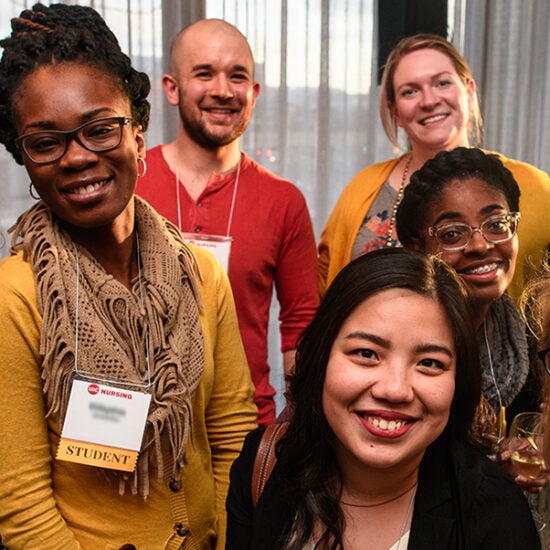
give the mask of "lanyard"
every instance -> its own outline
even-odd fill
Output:
[[[80,270],[78,248],[73,241],[73,245],[76,262],[76,297],[75,320],[75,361],[74,370],[77,375],[83,378],[103,382],[112,383],[123,386],[130,386],[143,388],[146,392],[152,387],[149,351],[149,336],[147,330],[145,334],[145,355],[147,372],[146,373],[146,383],[127,382],[118,380],[113,380],[106,377],[102,377],[79,369],[78,363],[79,337],[79,313],[80,291]],[[138,281],[141,304],[144,312],[145,310],[142,282],[141,259],[139,240],[139,236],[137,230],[135,231],[136,239],[136,247],[138,267]]]
[[[506,410],[503,404],[501,395],[496,378],[492,357],[491,350],[488,341],[487,331],[485,319],[484,318],[483,325],[484,333],[484,337],[486,348],[488,355],[489,365],[499,405],[499,412],[497,417],[498,427],[498,437],[503,439],[506,435],[506,419],[505,412]]]

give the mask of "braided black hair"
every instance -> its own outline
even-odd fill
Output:
[[[21,154],[14,143],[17,135],[14,123],[14,94],[25,78],[39,66],[57,64],[63,62],[76,62],[86,64],[107,72],[119,81],[131,104],[131,112],[134,122],[142,126],[143,131],[147,130],[150,111],[150,105],[146,98],[150,90],[150,81],[147,75],[132,68],[131,61],[122,51],[116,37],[99,14],[93,8],[75,5],[55,4],[47,6],[37,2],[31,9],[23,10],[20,15],[11,21],[12,31],[10,36],[0,41],[0,45],[4,50],[0,63],[0,141],[13,156],[18,163],[22,164]]]
[[[405,246],[411,246],[415,240],[420,240],[423,232],[426,228],[426,214],[433,201],[439,197],[447,185],[453,181],[463,181],[470,178],[477,178],[503,193],[506,198],[511,211],[518,211],[520,192],[518,185],[510,171],[506,169],[496,154],[488,154],[477,148],[459,147],[453,150],[441,152],[427,162],[411,176],[410,183],[406,188],[396,216],[396,227],[400,242]]]

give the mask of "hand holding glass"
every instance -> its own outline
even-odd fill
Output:
[[[544,424],[543,415],[538,412],[526,412],[515,415],[510,431],[508,448],[515,471],[520,475],[530,478],[538,478],[544,465],[542,450],[543,446],[543,436]]]

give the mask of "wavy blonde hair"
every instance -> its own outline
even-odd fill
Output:
[[[399,150],[398,135],[398,126],[391,109],[395,104],[395,92],[393,83],[395,72],[400,61],[409,53],[423,49],[434,49],[446,55],[451,61],[462,83],[466,86],[473,78],[470,68],[466,61],[452,44],[441,36],[430,34],[419,34],[403,38],[391,52],[384,67],[381,83],[380,104],[380,115],[382,124],[387,136],[395,149]],[[477,92],[474,93],[468,125],[469,146],[480,146],[483,134],[483,123],[479,106]]]

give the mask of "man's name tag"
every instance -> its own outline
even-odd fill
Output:
[[[190,233],[182,233],[184,240],[209,251],[214,255],[227,274],[228,272],[229,259],[231,247],[232,237],[226,236]]]
[[[82,380],[73,380],[67,411],[56,458],[62,460],[106,468],[127,471],[134,471],[141,446],[151,400],[150,394],[104,385]]]

